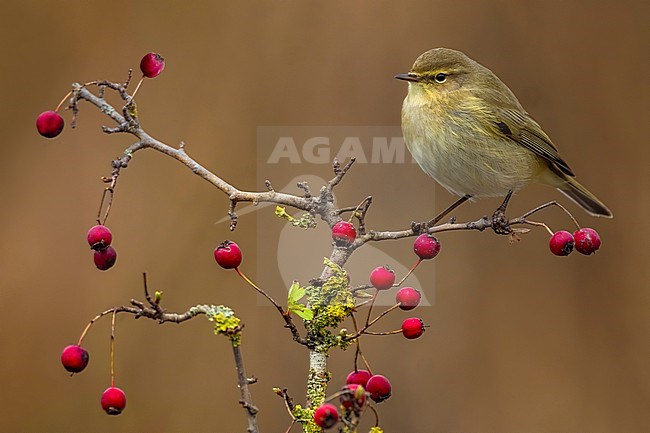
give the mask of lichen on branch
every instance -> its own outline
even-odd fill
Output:
[[[214,333],[218,335],[224,335],[229,338],[233,347],[238,347],[241,343],[241,330],[242,328],[241,321],[230,308],[227,307],[221,306],[211,306],[209,311],[206,315],[209,321],[214,322]]]

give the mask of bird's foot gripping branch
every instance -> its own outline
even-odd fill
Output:
[[[468,197],[462,199],[429,222],[408,224],[401,230],[380,230],[367,228],[366,217],[371,208],[372,196],[346,207],[337,207],[334,192],[353,165],[353,159],[342,165],[336,160],[333,164],[333,177],[314,194],[306,182],[299,183],[303,195],[296,195],[275,191],[270,181],[266,180],[263,191],[246,191],[238,189],[190,157],[183,144],[175,148],[154,138],[140,125],[135,96],[147,79],[155,78],[163,71],[164,61],[161,56],[150,52],[141,61],[142,76],[134,91],[130,94],[131,71],[126,82],[96,81],[74,85],[55,110],[43,112],[36,121],[37,131],[46,138],[56,137],[63,131],[65,122],[58,112],[64,107],[72,112],[71,125],[75,126],[81,101],[100,109],[116,125],[101,127],[106,134],[121,133],[133,135],[136,141],[111,163],[111,174],[102,179],[107,185],[103,190],[96,223],[88,232],[87,240],[93,254],[95,266],[102,271],[111,269],[117,264],[117,253],[113,246],[113,233],[106,225],[119,177],[137,152],[148,148],[175,159],[226,196],[231,230],[235,230],[238,221],[236,209],[239,202],[272,203],[276,205],[275,215],[298,229],[311,229],[319,222],[329,225],[332,236],[330,255],[324,261],[322,273],[304,284],[296,281],[289,289],[287,300],[276,300],[247,276],[242,269],[243,253],[237,242],[227,241],[218,244],[213,252],[216,261],[222,268],[236,272],[243,282],[263,297],[279,312],[278,328],[285,327],[308,359],[307,394],[303,403],[296,403],[285,388],[273,388],[274,392],[283,399],[288,415],[288,432],[296,425],[306,432],[317,432],[337,426],[341,432],[357,432],[360,420],[368,415],[375,420],[370,433],[381,433],[378,405],[389,398],[392,390],[390,380],[372,367],[362,350],[361,341],[368,337],[401,335],[410,341],[422,337],[428,327],[420,317],[406,317],[399,329],[377,330],[379,322],[388,315],[417,309],[421,299],[420,291],[404,284],[409,276],[423,263],[434,259],[441,250],[441,243],[434,235],[449,231],[490,229],[515,239],[537,226],[546,229],[551,236],[549,246],[554,255],[568,255],[574,248],[584,254],[593,254],[600,246],[600,238],[594,229],[581,228],[571,214],[557,202],[546,203],[513,219],[507,219],[504,212],[468,222],[458,222],[452,217],[444,223],[443,218]],[[163,292],[149,293],[145,276],[144,302],[133,299],[128,305],[111,308],[98,314],[85,328],[77,344],[66,347],[60,357],[64,368],[73,374],[82,372],[89,363],[89,354],[82,346],[84,338],[95,321],[105,316],[111,316],[111,385],[102,396],[101,406],[109,415],[120,415],[126,407],[126,394],[115,386],[115,318],[118,313],[163,322],[182,323],[200,315],[206,316],[212,323],[215,333],[226,336],[232,347],[241,395],[240,404],[245,410],[249,433],[259,433],[257,418],[261,412],[253,403],[249,386],[257,381],[246,376],[241,352],[243,323],[228,306],[198,305],[180,313],[167,312],[162,306]],[[369,275],[367,284],[351,288],[345,265],[352,254],[367,243],[415,237],[413,248],[416,257],[409,271],[397,281],[395,273],[385,266],[378,266]],[[354,347],[351,370],[343,386],[330,393],[327,385],[332,381],[342,384],[341,380],[332,377],[327,368],[328,353],[337,348],[344,350]],[[543,222],[530,220],[530,216],[552,206],[562,209],[576,227],[574,233],[563,231],[554,232]],[[377,314],[372,315],[379,292],[395,290],[395,304]],[[105,99],[106,92],[114,92],[123,100],[123,106],[117,109]],[[354,329],[349,331],[340,325],[349,318]],[[290,214],[286,209],[302,212],[299,216]],[[283,381],[282,375],[273,380]]]

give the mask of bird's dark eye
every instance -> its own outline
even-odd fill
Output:
[[[439,73],[435,75],[434,80],[438,83],[443,83],[445,82],[447,78],[447,74],[441,73]]]

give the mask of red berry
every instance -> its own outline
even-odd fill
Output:
[[[339,416],[337,408],[333,404],[329,403],[325,403],[317,408],[314,414],[314,421],[317,426],[327,429],[332,427],[338,422]]]
[[[385,290],[390,289],[393,285],[395,281],[395,275],[393,271],[386,266],[381,266],[376,268],[371,272],[370,277],[370,281],[373,286],[378,290]]]
[[[573,236],[569,232],[561,230],[555,233],[551,238],[549,242],[549,247],[552,253],[558,256],[566,256],[570,254],[573,250],[575,241]]]
[[[87,236],[87,240],[92,249],[97,250],[101,250],[110,245],[112,241],[112,233],[106,226],[102,225],[95,225],[88,231]]]
[[[366,370],[359,370],[350,372],[346,379],[346,384],[350,385],[353,384],[357,384],[365,388],[368,381],[372,376],[371,373]]]
[[[70,372],[74,373],[78,373],[84,370],[87,365],[89,361],[89,353],[85,349],[78,345],[69,345],[65,347],[61,355],[61,361],[65,369]]]
[[[111,245],[101,250],[96,250],[93,257],[96,267],[100,270],[104,271],[110,269],[115,264],[117,257],[116,251]]]
[[[396,302],[400,304],[399,308],[405,311],[411,310],[415,308],[419,305],[421,299],[421,295],[419,291],[411,287],[403,287],[397,292],[396,297]]]
[[[351,409],[360,410],[365,405],[366,399],[366,394],[365,390],[361,385],[355,384],[350,384],[345,386],[341,395],[339,399],[343,407],[348,410],[353,410]]]
[[[332,237],[336,244],[340,246],[348,246],[353,243],[356,238],[356,230],[353,224],[347,221],[338,221],[332,228]]]
[[[111,386],[104,391],[101,398],[101,405],[103,409],[107,414],[112,415],[119,415],[124,409],[126,405],[126,398],[125,393],[121,389],[117,387]]]
[[[440,243],[437,238],[432,235],[424,233],[418,236],[415,241],[413,247],[414,251],[418,257],[422,260],[432,259],[437,256],[439,252],[441,247]]]
[[[156,53],[150,52],[144,56],[141,60],[140,64],[140,68],[144,76],[148,78],[154,78],[160,74],[163,70],[165,66],[164,58]]]
[[[239,267],[242,261],[242,253],[238,245],[232,241],[226,240],[217,246],[217,247],[214,251],[214,255],[215,259],[219,265],[225,269],[231,269]]]
[[[599,235],[594,229],[588,228],[583,228],[574,232],[573,236],[575,243],[575,249],[579,252],[583,254],[588,255],[595,253],[599,249],[601,244],[601,240]]]
[[[43,136],[47,138],[53,138],[59,135],[62,131],[64,127],[64,120],[57,112],[49,110],[44,112],[39,115],[36,121],[36,126],[39,133]]]
[[[401,329],[403,334],[405,338],[410,339],[415,339],[421,336],[425,330],[423,321],[419,318],[408,318],[403,321]]]
[[[391,396],[391,384],[385,376],[381,375],[373,375],[367,382],[366,390],[369,394],[371,399],[378,403],[383,401],[387,399]]]

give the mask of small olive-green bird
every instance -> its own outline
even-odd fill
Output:
[[[611,218],[613,213],[596,197],[576,180],[570,167],[560,156],[556,147],[537,122],[526,112],[513,93],[492,71],[471,59],[461,52],[445,48],[437,48],[426,52],[417,58],[410,72],[397,75],[398,79],[408,81],[408,93],[402,107],[402,130],[408,148],[422,169],[450,192],[468,198],[508,196],[532,182],[546,184],[558,189],[592,215]]]

